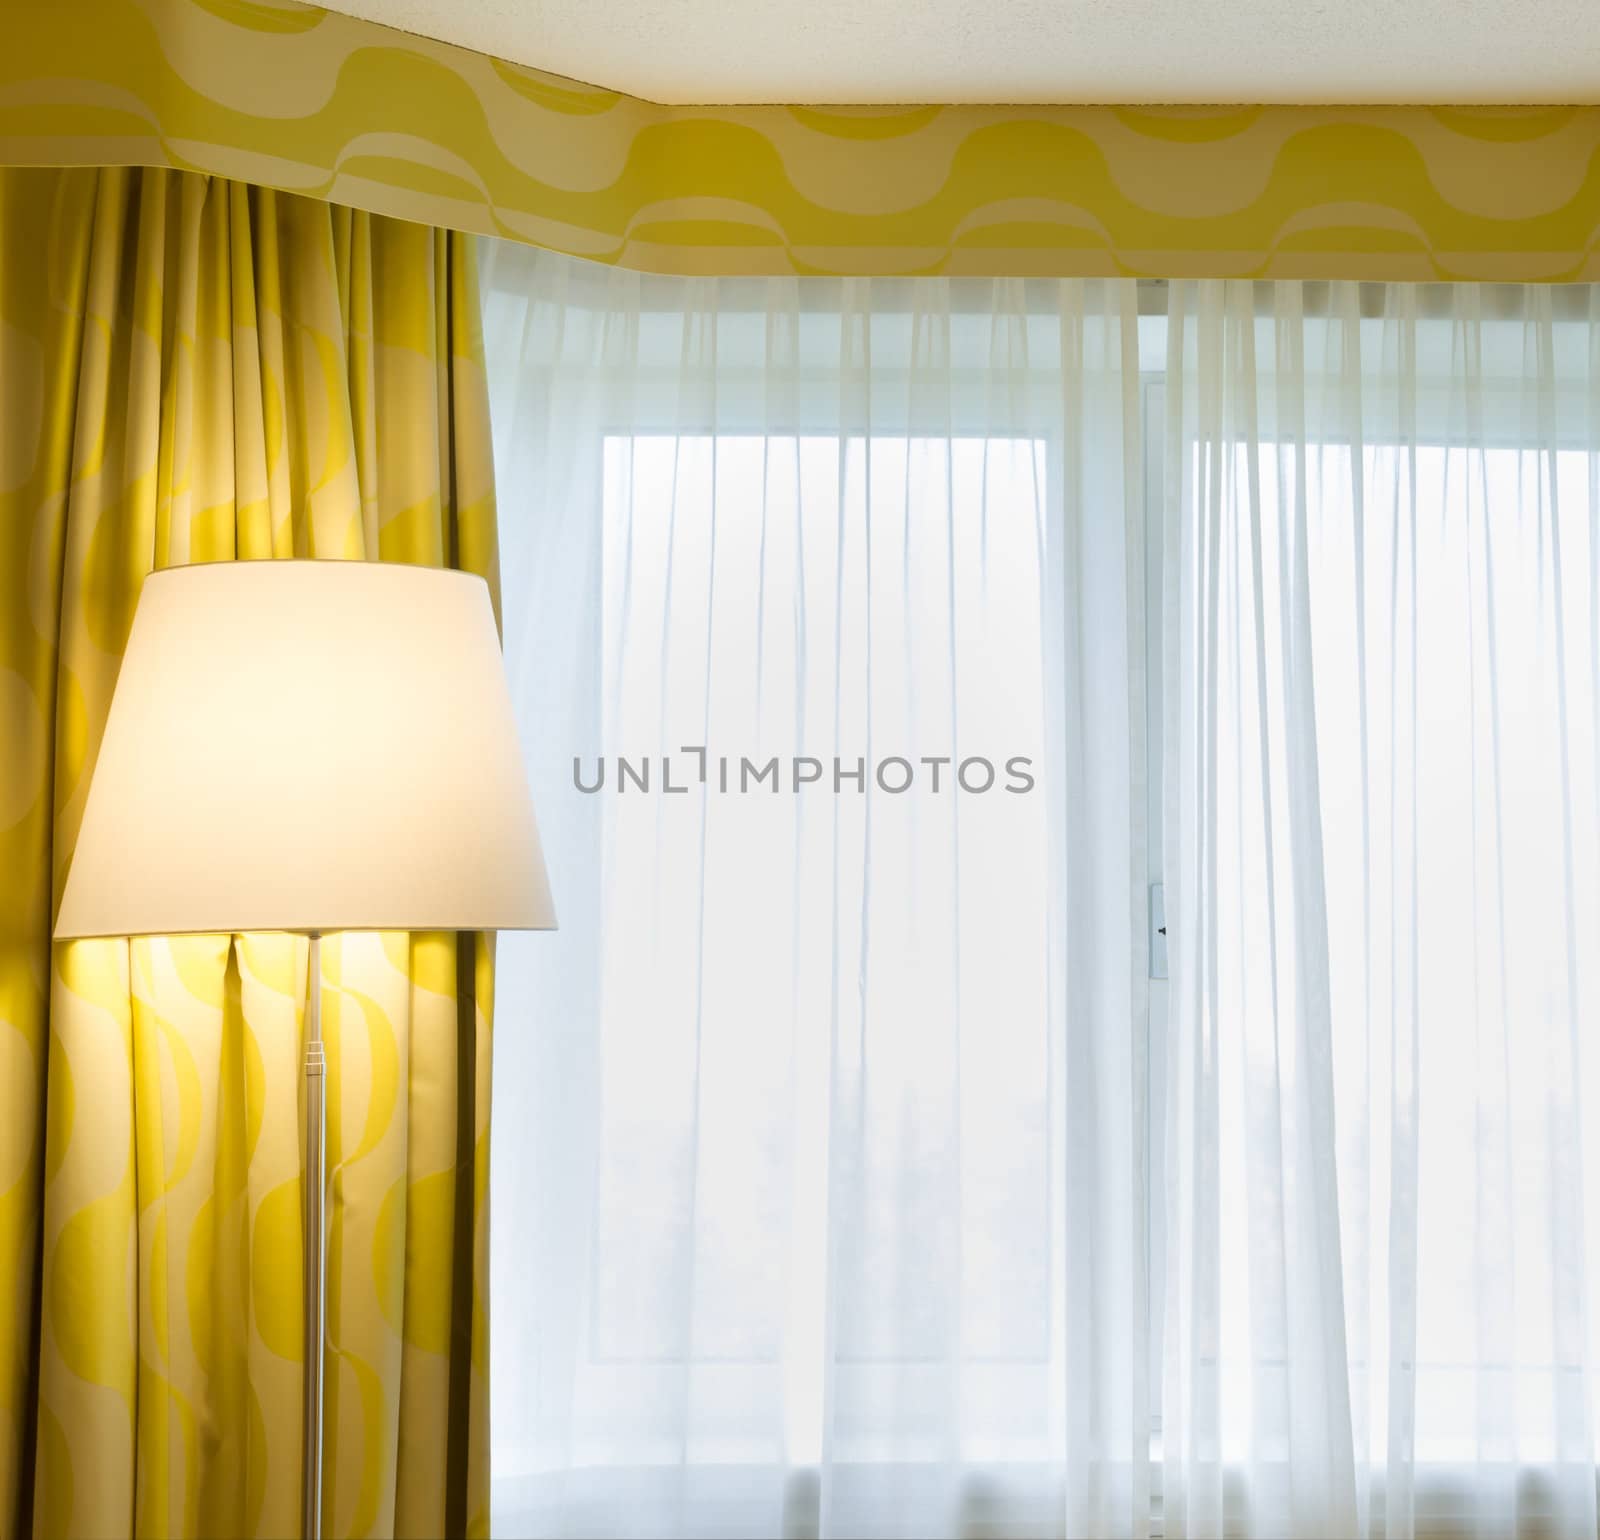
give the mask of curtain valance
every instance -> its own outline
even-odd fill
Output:
[[[1314,277],[1563,281],[1600,278],[1600,107],[1473,108],[1369,107],[667,107],[286,0],[22,0],[9,6],[0,75],[0,163],[153,165],[205,171],[436,225],[499,235],[626,267],[675,273],[890,273]]]

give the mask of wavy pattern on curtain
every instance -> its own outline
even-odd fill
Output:
[[[1600,277],[1600,108],[931,106],[913,108],[665,107],[285,0],[245,5],[234,0],[25,0],[7,8],[7,47],[0,59],[0,160],[18,164],[140,163],[202,170],[438,225],[500,235],[623,266],[679,273],[1253,276],[1553,281]]]
[[[312,555],[460,565],[497,582],[493,486],[473,253],[465,237],[177,172],[89,171],[0,174],[0,957],[0,1399],[0,1529],[11,1535],[287,1535],[298,1531],[302,1363],[299,1078],[306,943],[267,935],[49,944],[49,933],[134,607],[145,574],[172,563]],[[328,940],[321,983],[330,1072],[328,1158],[331,1205],[325,1524],[337,1536],[487,1530],[486,1201],[491,966],[479,949],[474,1085],[458,1088],[456,938],[367,934]],[[473,1215],[456,1213],[457,1165],[464,1153],[475,1174]],[[446,1406],[470,1375],[470,1427],[447,1425]]]

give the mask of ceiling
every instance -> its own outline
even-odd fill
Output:
[[[1595,0],[804,0],[411,0],[333,0],[330,8],[662,103],[1382,103],[1563,103],[1600,101],[1600,4]]]

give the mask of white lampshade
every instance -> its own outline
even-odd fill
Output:
[[[147,578],[120,671],[56,927],[57,937],[252,931],[553,929],[555,919],[487,587],[469,574],[385,563],[263,560],[176,567]]]

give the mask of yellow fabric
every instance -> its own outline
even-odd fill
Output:
[[[933,106],[915,108],[665,107],[285,0],[9,0],[0,69],[0,162],[15,164],[152,164],[204,170],[451,228],[503,235],[623,266],[681,273],[940,273],[1520,280],[1600,280],[1600,108],[1245,107],[1181,108]]]
[[[173,171],[0,171],[0,1074],[0,1509],[0,1534],[51,1536],[298,1534],[301,1389],[300,1072],[307,943],[269,935],[63,944],[48,939],[140,583],[152,568],[181,562],[309,555],[461,565],[497,582],[491,454],[471,239],[277,193]],[[479,945],[470,1133],[463,1139],[475,1211],[457,1227],[457,938],[362,933],[323,945],[331,1217],[325,1523],[328,1535],[445,1534],[466,1521],[446,1512],[452,1468],[474,1533],[487,1531],[486,1191],[491,979]],[[452,1373],[471,1376],[467,1426],[447,1420]]]

